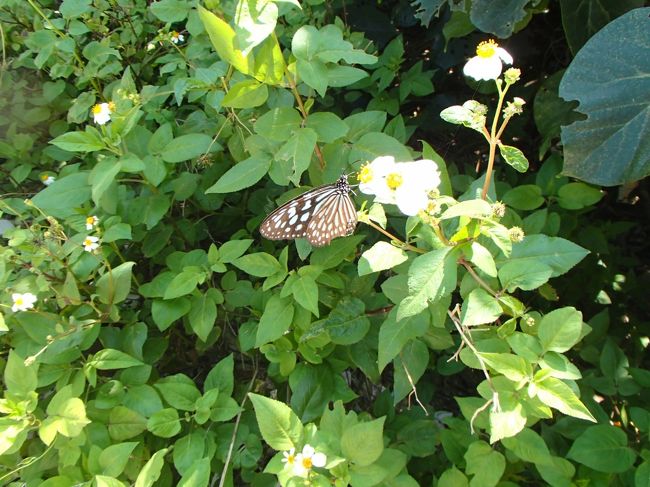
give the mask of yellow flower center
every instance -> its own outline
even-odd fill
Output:
[[[308,470],[312,468],[312,462],[311,458],[305,457],[304,457],[302,461],[303,465],[304,468]]]
[[[176,38],[178,38],[180,34],[176,31],[172,31],[171,34],[172,38],[178,39]]]
[[[15,304],[19,306],[22,306],[24,304],[24,300],[23,297],[19,297],[15,300]]]
[[[498,44],[493,39],[489,39],[491,40],[481,42],[477,47],[476,52],[478,57],[485,58],[489,58],[493,57],[496,53],[496,49],[498,48]]]
[[[102,109],[101,104],[95,104],[92,108],[91,110],[94,115],[101,113]]]
[[[369,165],[370,164],[365,164],[361,169],[358,174],[358,178],[361,183],[368,183],[372,180],[373,176],[372,171]]]
[[[402,185],[403,181],[403,176],[397,173],[392,173],[387,176],[386,182],[388,186],[391,190],[395,190]]]
[[[92,246],[93,242],[93,241],[87,238],[87,239],[84,240],[83,245],[86,246]]]
[[[44,174],[40,176],[40,178],[42,181],[46,181],[48,179],[49,175],[45,174]]]
[[[90,225],[94,225],[94,217],[91,216],[86,219],[86,223]]]
[[[294,463],[295,459],[295,455],[289,454],[286,458],[286,462],[291,465]]]

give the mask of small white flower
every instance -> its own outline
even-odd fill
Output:
[[[430,160],[425,160],[396,163],[391,156],[383,156],[377,158],[362,168],[359,174],[360,190],[366,194],[375,195],[375,201],[379,203],[394,204],[406,215],[412,216],[427,208],[429,200],[429,192],[437,188],[440,183],[440,176],[436,164]]]
[[[151,51],[155,49],[156,47],[155,43],[153,42],[149,42],[146,47],[147,52],[148,51]]]
[[[50,185],[56,180],[54,176],[46,174],[44,174],[39,177],[44,185],[48,186]]]
[[[282,463],[285,463],[285,468],[289,468],[293,469],[295,463],[296,457],[295,452],[295,448],[292,448],[288,451],[284,451],[283,454],[283,458],[281,459]]]
[[[102,103],[94,105],[91,110],[92,114],[94,118],[94,122],[100,125],[103,125],[110,121],[112,112],[114,111],[114,102],[108,103]]]
[[[13,303],[12,310],[13,312],[20,311],[25,311],[33,308],[35,303],[37,299],[35,295],[31,293],[23,293],[25,294],[17,293],[13,293],[12,296]]]
[[[477,46],[476,53],[477,55],[469,60],[464,66],[463,71],[465,75],[473,78],[478,81],[483,80],[495,80],[500,76],[502,69],[502,63],[508,64],[512,64],[513,60],[512,56],[504,49],[500,47],[494,40],[490,40],[482,42]]]
[[[86,218],[86,228],[87,230],[91,230],[97,225],[99,221],[98,217],[93,215]]]
[[[99,246],[99,238],[95,236],[87,236],[84,240],[82,244],[84,248],[84,250],[88,252],[92,252],[98,248]]]
[[[176,31],[172,31],[171,34],[171,42],[174,42],[172,43],[177,44],[184,41],[184,36],[178,32]]]
[[[323,467],[326,465],[327,459],[325,454],[318,452],[310,445],[306,444],[303,448],[302,452],[296,455],[293,462],[293,475],[306,478],[313,467]]]

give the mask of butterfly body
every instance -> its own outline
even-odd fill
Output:
[[[315,247],[327,246],[333,238],[352,234],[357,224],[357,213],[349,194],[351,190],[346,175],[342,175],[335,183],[318,187],[308,191],[289,201],[275,210],[265,218],[260,227],[260,232],[265,238],[273,240],[293,239],[306,237],[310,244]]]

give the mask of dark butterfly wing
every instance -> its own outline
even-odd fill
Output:
[[[336,195],[326,200],[310,220],[307,231],[307,236],[308,240],[312,246],[317,247],[328,245],[332,239],[352,234],[357,224],[357,213],[351,198],[347,192],[337,192]]]
[[[269,214],[265,219],[260,226],[260,232],[263,237],[272,240],[293,239],[307,236],[308,229],[308,225],[313,216],[318,212],[321,206],[328,197],[335,194],[337,190],[336,185],[326,185],[311,190],[289,201]]]

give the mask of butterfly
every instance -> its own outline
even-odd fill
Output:
[[[321,186],[308,191],[289,201],[275,210],[266,217],[260,227],[260,232],[263,237],[272,240],[292,239],[306,237],[310,244],[315,247],[327,246],[332,239],[342,236],[347,236],[353,233],[357,223],[357,213],[352,200],[349,194],[352,190],[347,180],[347,175],[342,175],[335,183]]]

